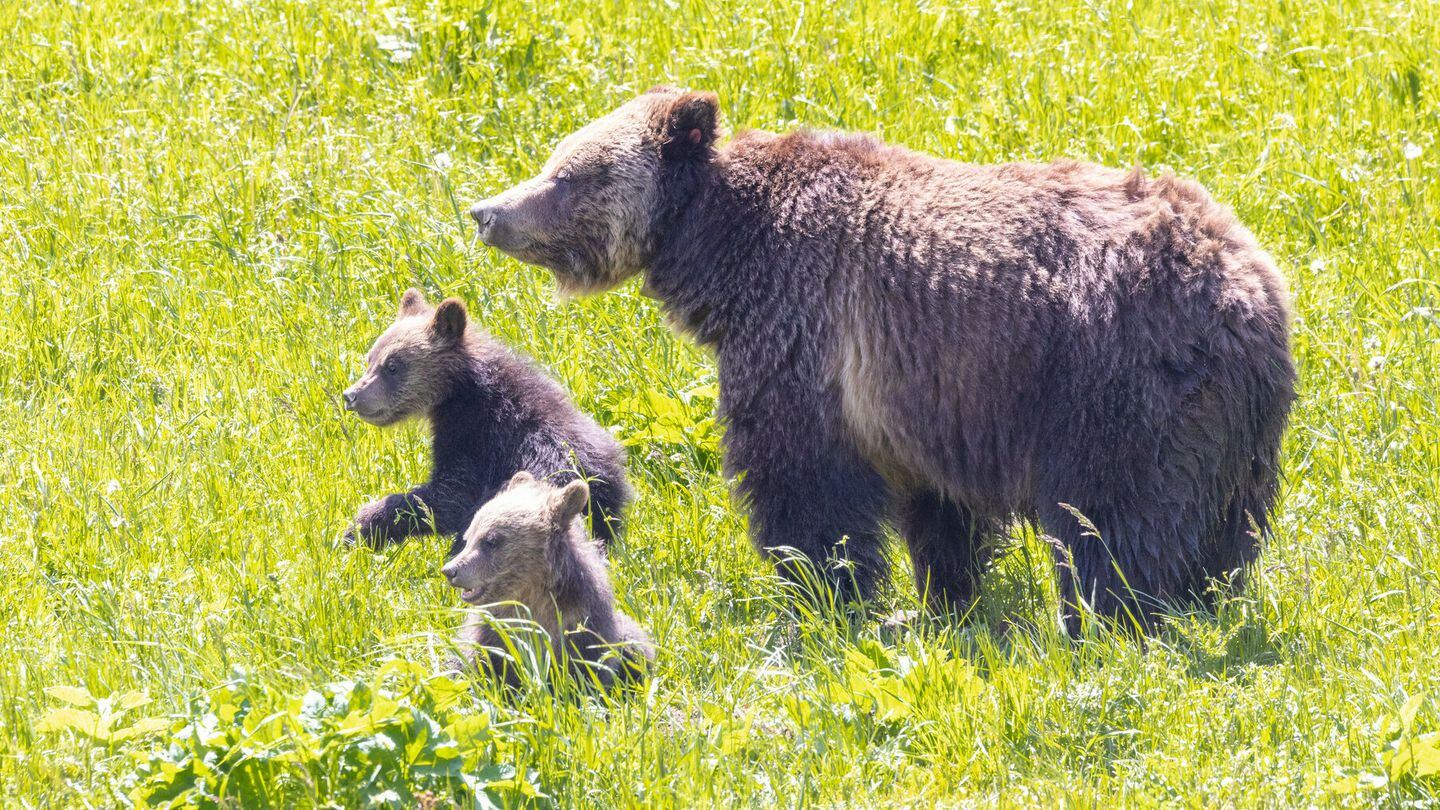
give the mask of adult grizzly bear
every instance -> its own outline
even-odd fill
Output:
[[[1209,581],[1233,576],[1255,557],[1277,489],[1278,454],[1294,387],[1285,283],[1251,234],[1194,182],[1076,163],[973,165],[925,156],[859,134],[745,132],[718,149],[716,96],[656,88],[564,139],[539,175],[472,208],[483,242],[552,271],[563,291],[604,291],[637,272],[677,325],[717,353],[728,471],[745,474],[739,485],[759,548],[793,547],[818,563],[843,558],[836,586],[868,596],[883,572],[880,525],[888,513],[908,544],[918,585],[930,608],[966,611],[998,535],[1015,516],[1035,522],[1057,541],[1067,624],[1074,630],[1082,601],[1109,617],[1129,614],[1147,626],[1160,606],[1209,593]]]

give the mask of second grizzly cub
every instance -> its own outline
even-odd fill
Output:
[[[444,565],[441,571],[467,604],[486,605],[496,619],[530,619],[547,633],[555,653],[566,660],[581,679],[593,679],[606,687],[641,677],[653,653],[648,635],[632,618],[617,609],[603,555],[585,531],[581,517],[590,493],[584,481],[572,481],[561,489],[519,471],[501,492],[479,509],[465,535],[464,551]],[[470,656],[489,656],[494,668],[514,684],[515,673],[496,652],[503,642],[493,624],[477,618],[466,625],[461,640]]]
[[[591,525],[596,537],[606,543],[618,533],[620,516],[633,495],[625,476],[623,451],[614,438],[578,409],[557,383],[470,323],[464,304],[453,297],[432,308],[417,289],[404,293],[396,320],[369,351],[366,374],[343,394],[346,407],[367,422],[384,427],[415,415],[427,418],[433,430],[433,455],[431,480],[407,492],[388,495],[361,508],[347,536],[380,548],[413,535],[432,532],[453,537],[452,554],[463,545],[462,535],[475,512],[520,469],[562,484],[582,475],[592,481]]]

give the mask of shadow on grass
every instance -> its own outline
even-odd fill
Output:
[[[1254,603],[1246,600],[1235,600],[1231,605],[1223,606],[1218,613],[1199,612],[1176,617],[1164,634],[1164,641],[1171,649],[1188,660],[1185,673],[1192,678],[1213,678],[1232,677],[1254,667],[1272,666],[1282,662],[1287,651],[1295,647],[1290,632],[1276,627],[1272,619],[1256,611]]]

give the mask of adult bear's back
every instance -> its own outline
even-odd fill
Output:
[[[819,211],[840,212],[832,227],[835,269],[823,328],[833,331],[831,363],[854,439],[889,477],[949,481],[959,499],[1005,511],[1026,508],[1044,465],[1079,463],[1069,447],[1119,441],[1151,447],[1206,385],[1224,385],[1224,419],[1288,408],[1293,371],[1288,353],[1288,310],[1283,280],[1249,233],[1196,183],[1072,162],[979,166],[929,158],[861,136],[797,133],[773,141],[791,169],[832,180],[800,186],[785,207],[796,231],[824,233]]]

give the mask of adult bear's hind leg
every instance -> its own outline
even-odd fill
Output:
[[[1095,508],[1079,511],[1083,518],[1062,507],[1041,512],[1044,530],[1058,542],[1055,551],[1060,578],[1061,608],[1066,629],[1073,638],[1079,636],[1085,607],[1123,627],[1146,632],[1153,630],[1160,615],[1175,606],[1198,555],[1195,531],[1181,515],[1142,516],[1139,509]]]

